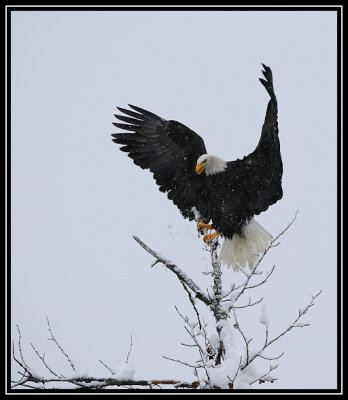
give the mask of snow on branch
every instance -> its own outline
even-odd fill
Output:
[[[161,263],[176,275],[179,280],[187,285],[195,294],[197,298],[206,304],[210,304],[210,300],[205,294],[198,286],[198,285],[189,278],[187,276],[181,269],[171,262],[163,257],[157,252],[153,250],[142,241],[136,236],[132,236],[140,245],[142,247],[151,255],[156,258],[156,261],[152,264],[152,268],[156,263]]]
[[[247,339],[245,332],[241,328],[238,322],[235,309],[234,312],[235,323],[234,327],[238,330],[242,337],[245,343],[246,356],[240,370],[244,370],[248,366],[258,357],[268,360],[272,360],[279,359],[284,353],[274,357],[268,357],[264,356],[263,352],[271,345],[276,341],[289,332],[292,328],[297,327],[303,327],[311,325],[307,323],[300,323],[299,321],[302,316],[307,312],[310,307],[314,305],[314,300],[320,295],[322,291],[320,291],[315,295],[311,295],[312,299],[310,303],[300,310],[296,319],[285,329],[279,334],[271,339],[269,339],[269,324],[268,319],[265,315],[265,311],[263,310],[260,318],[260,322],[265,326],[265,340],[263,346],[258,350],[253,352],[251,356],[250,355],[249,344],[252,339]]]
[[[68,364],[70,373],[64,375],[54,369],[36,347],[31,342],[31,348],[40,360],[48,376],[40,376],[30,368],[24,357],[21,341],[21,333],[18,325],[18,341],[17,346],[19,357],[15,352],[15,346],[13,342],[13,358],[19,368],[18,373],[20,377],[17,381],[12,381],[12,388],[43,388],[47,387],[60,388],[69,385],[77,389],[101,390],[111,388],[145,388],[150,390],[161,388],[188,389],[229,389],[250,388],[256,383],[274,383],[278,378],[272,375],[278,364],[268,364],[280,359],[284,353],[273,355],[265,354],[274,342],[279,340],[294,328],[309,327],[309,322],[303,322],[302,318],[314,304],[321,291],[314,295],[309,303],[304,307],[299,309],[296,318],[284,329],[273,337],[270,331],[270,324],[263,296],[255,299],[248,295],[256,288],[260,288],[269,281],[275,269],[275,264],[269,271],[261,270],[260,265],[269,251],[280,244],[279,239],[291,226],[297,217],[298,210],[293,219],[270,243],[263,253],[259,255],[250,272],[241,268],[242,279],[225,288],[224,276],[218,256],[219,236],[213,238],[207,245],[210,255],[211,270],[204,273],[211,276],[211,285],[203,290],[178,266],[147,245],[138,236],[132,236],[140,246],[155,259],[152,266],[160,263],[174,274],[181,284],[188,297],[193,310],[193,319],[176,310],[183,321],[185,331],[189,339],[189,343],[181,343],[184,347],[196,350],[198,355],[195,360],[181,360],[176,357],[162,356],[167,360],[181,364],[191,369],[193,377],[188,382],[175,379],[160,379],[140,380],[134,379],[135,369],[129,362],[133,341],[131,335],[129,349],[125,362],[117,367],[113,367],[100,360],[99,361],[109,373],[107,377],[96,377],[80,372],[71,358],[58,341],[47,318],[47,324],[50,335],[49,339],[56,345],[56,349],[63,354]],[[258,322],[264,326],[264,337],[261,341],[261,345],[254,345],[257,341],[247,332],[239,320],[239,316],[252,307],[261,307],[261,313]],[[203,317],[202,308],[209,310],[209,317],[213,322],[207,322]],[[257,358],[263,366],[256,368],[254,362]],[[195,213],[198,223],[200,218],[199,214]]]
[[[315,299],[321,292],[312,297],[311,303],[299,311],[298,317],[284,330],[270,340],[269,333],[269,323],[263,297],[257,300],[252,300],[250,296],[247,301],[243,300],[246,293],[265,284],[269,280],[275,269],[275,265],[268,271],[260,271],[260,265],[269,251],[280,244],[279,240],[297,219],[298,209],[292,220],[270,243],[263,253],[259,256],[250,272],[240,269],[246,278],[239,284],[233,283],[229,289],[224,290],[222,271],[218,256],[219,240],[216,236],[208,245],[210,251],[212,270],[205,274],[211,275],[213,283],[206,295],[180,268],[151,249],[137,237],[133,237],[146,251],[155,257],[154,265],[159,262],[175,273],[186,291],[196,316],[197,322],[193,323],[189,318],[180,314],[185,324],[185,329],[191,339],[191,343],[183,345],[196,348],[199,354],[199,359],[193,362],[179,360],[175,358],[164,356],[168,360],[178,362],[192,369],[200,388],[224,388],[243,387],[241,382],[247,382],[249,387],[255,383],[273,382],[277,379],[269,374],[279,365],[271,364],[267,373],[251,373],[249,367],[257,357],[266,361],[277,360],[283,356],[284,352],[274,356],[265,355],[264,351],[293,328],[309,326],[307,323],[302,323],[300,319],[314,303]],[[265,326],[265,337],[263,346],[256,350],[251,348],[253,338],[248,336],[239,324],[237,312],[262,304],[262,312],[259,322]],[[215,337],[208,334],[208,325],[201,320],[199,308],[195,301],[196,297],[211,310],[215,320]],[[244,344],[243,348],[236,348],[235,340],[232,326],[238,332]],[[198,214],[196,218],[198,223],[200,218]]]
[[[193,382],[189,383],[173,379],[161,379],[139,380],[134,379],[135,368],[128,364],[129,358],[133,343],[131,338],[130,348],[125,363],[118,367],[114,368],[108,366],[100,360],[101,363],[113,376],[101,377],[97,377],[91,376],[86,373],[79,372],[69,356],[59,343],[54,335],[47,317],[48,330],[51,336],[48,340],[52,340],[60,352],[64,354],[73,372],[69,377],[62,374],[55,372],[45,359],[45,354],[41,355],[32,343],[31,346],[35,353],[41,361],[46,371],[49,371],[50,376],[41,375],[28,366],[24,358],[22,348],[21,331],[17,324],[18,338],[17,348],[19,353],[19,360],[15,352],[15,346],[13,341],[12,348],[12,355],[14,360],[20,369],[17,371],[20,377],[17,381],[12,380],[12,389],[18,388],[39,389],[66,389],[67,385],[73,389],[83,389],[98,390],[112,388],[146,388],[151,389],[167,387],[173,387],[178,389],[195,388],[198,386],[198,382]]]

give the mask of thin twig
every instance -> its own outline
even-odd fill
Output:
[[[263,301],[263,298],[260,299],[254,302],[251,302],[251,301],[250,297],[249,300],[247,304],[240,306],[230,305],[229,311],[231,309],[239,309],[244,308],[251,307],[260,303]]]
[[[167,356],[162,355],[163,358],[168,360],[171,361],[176,362],[189,367],[192,368],[203,368],[203,366],[195,365],[185,362],[181,360],[171,358]]]
[[[110,373],[114,375],[115,373],[115,371],[110,367],[106,365],[103,361],[99,360],[99,361],[105,368],[109,370]]]
[[[268,381],[273,383],[274,380],[277,380],[277,378],[271,378],[269,375],[269,373],[277,368],[278,368],[278,364],[274,364],[276,365],[270,365],[269,371],[260,377],[253,381],[248,384],[252,385],[257,382],[262,383]]]
[[[250,289],[260,286],[266,282],[267,280],[272,274],[275,268],[275,266],[274,264],[270,272],[268,272],[265,278],[261,281],[253,285],[250,285],[246,286],[244,290]]]
[[[299,311],[297,318],[287,328],[278,335],[272,339],[268,341],[268,329],[267,332],[265,342],[262,348],[251,357],[250,358],[250,359],[245,362],[241,369],[243,370],[245,368],[254,361],[255,358],[263,356],[262,355],[263,351],[273,343],[286,334],[293,328],[298,327],[304,327],[310,325],[308,324],[298,324],[299,319],[307,312],[310,307],[314,305],[314,300],[321,294],[322,290],[321,290],[315,295],[311,295],[312,299],[310,303],[303,309]]]
[[[18,324],[15,326],[17,327],[18,335],[18,348],[20,356],[22,363],[28,371],[30,369],[27,365],[24,359],[23,352],[22,354],[21,339],[21,332]]]
[[[297,327],[302,327],[309,326],[309,324],[305,324],[297,325],[297,323],[302,316],[306,313],[311,306],[313,306],[315,298],[317,298],[322,292],[322,290],[320,290],[316,295],[312,295],[312,299],[311,301],[303,310],[299,310],[298,316],[297,317],[291,325],[281,333],[268,342],[267,341],[267,346],[268,346],[277,340],[291,330],[292,328]]]
[[[231,383],[232,385],[232,389],[236,378],[238,374],[241,369],[242,363],[242,356],[240,356],[239,364],[237,368],[233,378],[229,378],[231,377],[228,375],[227,376],[228,379]]]
[[[73,363],[68,355],[59,344],[54,336],[50,326],[50,325],[47,315],[46,317],[48,328],[49,333],[50,331],[51,337],[49,340],[53,340],[54,342],[63,354],[67,359],[72,369],[76,372],[76,371],[75,367]]]
[[[130,346],[127,356],[126,363],[128,363],[130,354],[132,349],[132,343],[133,345],[132,339],[132,335],[130,335]]]
[[[57,374],[49,367],[44,358],[45,354],[44,354],[41,356],[37,350],[31,342],[31,345],[33,349],[42,362],[51,374],[52,374],[57,377],[58,377],[58,374]]]
[[[266,360],[273,361],[271,360],[276,360],[280,358],[284,355],[284,352],[282,352],[279,356],[271,357],[267,357],[260,354],[257,356],[259,357]]]
[[[236,312],[233,308],[234,320],[235,318],[235,323],[234,327],[238,330],[242,337],[245,343],[246,353],[246,359],[245,364],[248,365],[249,363],[249,343],[253,340],[251,339],[247,339],[244,333],[241,329],[237,318]]]
[[[253,267],[249,275],[247,274],[246,273],[247,278],[244,284],[240,285],[241,289],[234,299],[235,303],[241,296],[245,291],[247,289],[248,289],[259,286],[264,283],[273,272],[274,268],[274,266],[271,271],[265,279],[261,282],[253,286],[249,286],[249,282],[252,277],[255,276],[257,268],[261,263],[263,259],[268,252],[272,247],[277,240],[289,229],[296,219],[298,214],[299,210],[297,210],[292,220],[275,238],[271,240],[269,245],[261,255]]]
[[[187,288],[186,284],[182,281],[179,281],[182,283],[183,287],[187,293],[191,304],[196,314],[198,323],[200,328],[201,329],[202,329],[202,325],[200,320],[200,316],[196,306],[195,301],[192,296],[190,291]]]

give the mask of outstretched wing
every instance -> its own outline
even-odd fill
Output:
[[[195,217],[191,207],[196,207],[205,221],[210,220],[209,194],[205,179],[195,173],[195,165],[199,156],[206,153],[204,142],[200,136],[179,122],[172,120],[168,121],[150,112],[135,106],[129,105],[134,111],[118,107],[124,115],[114,115],[117,119],[126,123],[112,123],[116,127],[130,132],[112,134],[114,142],[124,145],[119,149],[128,153],[129,157],[133,159],[134,163],[144,169],[148,169],[152,172],[160,191],[168,193],[168,197],[179,209],[184,217],[191,220]]]
[[[264,69],[263,74],[266,79],[260,78],[260,81],[267,91],[270,97],[260,138],[258,145],[252,153],[242,159],[230,163],[230,170],[232,175],[236,175],[235,179],[239,181],[238,177],[243,177],[244,182],[239,182],[239,187],[243,187],[245,193],[247,198],[244,200],[250,215],[257,215],[267,210],[269,206],[281,199],[283,194],[281,182],[283,170],[278,133],[278,112],[277,101],[273,86],[272,70],[263,64]]]

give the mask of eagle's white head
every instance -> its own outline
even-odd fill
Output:
[[[227,162],[218,157],[214,155],[207,154],[203,154],[198,158],[197,163],[195,170],[197,174],[201,174],[204,170],[206,174],[207,175],[213,175],[222,172],[226,169],[227,165]]]

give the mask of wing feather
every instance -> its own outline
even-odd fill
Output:
[[[226,199],[224,211],[218,217],[220,228],[226,236],[231,237],[235,233],[240,233],[245,221],[256,215],[267,210],[270,206],[278,201],[283,196],[281,180],[283,171],[278,132],[278,112],[276,96],[274,90],[272,72],[270,68],[262,64],[264,68],[263,74],[265,79],[260,78],[260,81],[267,91],[270,97],[267,107],[264,123],[262,127],[261,136],[257,146],[253,152],[241,159],[229,162],[226,170]],[[225,223],[227,219],[230,223]]]
[[[282,198],[283,193],[281,184],[283,169],[280,149],[278,123],[278,112],[277,101],[273,85],[273,78],[271,69],[262,63],[264,69],[263,74],[266,79],[260,78],[260,81],[267,91],[270,97],[267,107],[264,123],[262,127],[261,136],[258,144],[254,151],[242,159],[230,163],[231,166],[230,171],[235,180],[239,181],[238,185],[241,185],[246,196],[244,200],[250,214],[257,215],[266,210],[273,204]]]
[[[114,142],[122,145],[119,150],[127,153],[134,163],[144,169],[148,169],[152,172],[160,191],[167,192],[167,196],[179,209],[185,218],[194,219],[192,207],[196,207],[205,221],[212,219],[210,215],[209,192],[205,175],[198,176],[195,172],[196,162],[200,155],[205,154],[206,150],[203,139],[193,131],[181,123],[172,120],[168,121],[147,110],[133,105],[128,106],[133,110],[117,107],[124,115],[115,114],[116,118],[123,123],[113,122],[114,126],[127,132],[111,134]]]

